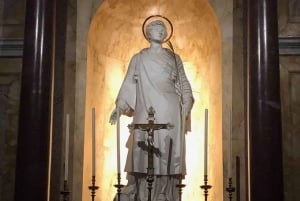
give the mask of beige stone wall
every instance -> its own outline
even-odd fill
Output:
[[[0,200],[13,201],[14,197],[14,189],[15,169],[17,142],[18,112],[19,108],[20,84],[20,75],[22,63],[21,58],[8,58],[0,57]],[[25,4],[25,0],[18,1],[16,0],[0,0],[0,38],[1,42],[5,39],[14,40],[23,38],[24,26]],[[0,48],[0,52],[5,50]]]
[[[25,1],[26,0],[17,1],[19,0],[0,0],[0,11],[1,15],[0,20],[0,38],[23,38],[24,32]]]
[[[20,82],[21,62],[21,58],[0,58],[0,124],[0,188],[0,198],[9,201],[13,201],[14,195],[15,164],[16,160],[17,142],[18,115],[20,96]]]
[[[281,94],[282,116],[283,121],[282,122],[283,133],[282,137],[283,143],[283,164],[284,186],[284,195],[286,201],[292,201],[297,199],[300,188],[298,184],[300,177],[300,151],[299,147],[300,137],[300,83],[300,56],[281,56],[280,60],[281,66],[280,70],[281,78]]]
[[[296,200],[298,199],[300,172],[299,173],[300,165],[300,151],[299,147],[300,139],[300,87],[300,54],[295,55],[293,49],[287,45],[283,55],[280,56],[280,78],[281,90],[282,122],[283,167],[284,192],[285,200],[290,201]],[[292,39],[298,36],[298,42],[299,44],[300,31],[300,0],[290,0],[288,1],[278,0],[279,30],[279,36]],[[299,45],[298,46],[298,53],[299,51]]]

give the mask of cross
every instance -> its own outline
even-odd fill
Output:
[[[155,124],[154,121],[155,120],[154,116],[155,112],[153,107],[151,106],[148,111],[148,119],[147,117],[148,123],[146,124],[129,124],[128,127],[130,130],[137,129],[148,132],[148,136],[147,140],[148,146],[148,160],[147,177],[148,187],[147,187],[149,192],[148,195],[148,201],[151,201],[151,197],[152,183],[154,180],[154,176],[153,157],[153,152],[154,144],[153,146],[154,138],[154,131],[156,130],[165,129],[169,129],[167,130],[174,128],[174,126],[169,123],[165,124]]]

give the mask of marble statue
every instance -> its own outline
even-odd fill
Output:
[[[194,100],[192,93],[191,86],[186,76],[181,58],[172,49],[163,47],[163,43],[167,36],[167,31],[166,26],[162,20],[156,20],[149,23],[146,27],[146,37],[150,44],[148,48],[143,49],[132,57],[126,74],[116,100],[116,107],[111,114],[110,119],[110,124],[115,124],[119,117],[118,114],[132,117],[132,122],[135,124],[147,123],[148,109],[153,106],[155,113],[155,123],[171,123],[175,127],[172,129],[163,129],[155,131],[153,144],[154,148],[154,156],[153,160],[154,168],[154,178],[153,187],[151,195],[153,201],[178,201],[178,192],[176,188],[180,177],[186,175],[185,154],[185,147],[184,136],[187,131],[190,131],[190,114]],[[147,201],[148,194],[146,177],[147,169],[147,132],[137,129],[131,132],[126,145],[128,149],[128,153],[125,168],[127,175],[128,184],[122,188],[121,197],[121,201]]]

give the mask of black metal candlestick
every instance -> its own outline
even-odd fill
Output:
[[[235,189],[232,185],[232,178],[230,178],[232,177],[228,178],[228,188],[227,186],[226,190],[228,193],[229,201],[232,201],[232,195],[234,191],[235,193]]]
[[[95,185],[95,176],[92,176],[92,184],[93,185],[89,186],[89,190],[91,190],[91,193],[92,201],[94,201],[96,195],[96,191],[99,187]]]
[[[117,191],[118,201],[120,201],[121,189],[121,188],[125,186],[121,184],[121,173],[118,173],[117,178],[117,184],[116,184],[113,186],[117,188]]]
[[[187,185],[183,184],[182,183],[182,175],[180,175],[179,178],[179,184],[176,185],[177,189],[178,187],[179,201],[183,200],[182,199],[182,189]]]
[[[205,201],[207,201],[208,194],[208,190],[213,187],[210,185],[208,185],[208,176],[206,175],[204,175],[204,185],[199,186],[204,190],[204,193]]]
[[[70,192],[68,188],[68,184],[67,180],[64,180],[64,184],[63,191],[61,191],[61,193],[63,196],[63,201],[68,201],[69,200],[69,196]]]
[[[153,131],[151,132],[147,132],[149,133],[148,144],[148,160],[147,177],[146,179],[148,183],[148,201],[151,201],[152,184],[154,181],[154,175],[153,158],[153,142],[151,140],[153,136]]]

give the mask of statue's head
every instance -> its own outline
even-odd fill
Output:
[[[160,40],[160,42],[164,41],[164,40],[167,36],[167,32],[165,24],[160,20],[156,20],[151,22],[146,26],[146,35],[149,41],[154,40]],[[159,32],[158,34],[162,33],[161,34],[161,39],[156,37],[159,37],[154,35],[156,34],[154,33]]]

